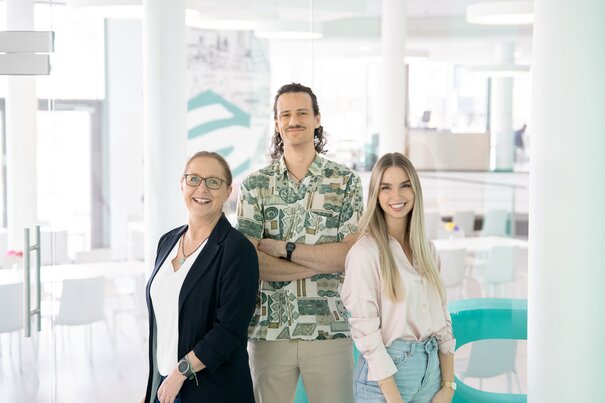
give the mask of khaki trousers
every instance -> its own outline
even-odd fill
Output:
[[[289,403],[293,402],[299,375],[301,375],[308,398],[310,403],[353,403],[353,367],[352,342],[350,338],[342,339],[310,341],[295,340],[283,341],[249,341],[248,348],[252,378],[256,403]]]

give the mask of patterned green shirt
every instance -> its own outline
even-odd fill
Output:
[[[238,229],[245,235],[256,239],[267,238],[311,245],[338,242],[348,235],[357,231],[357,224],[363,210],[362,189],[359,176],[346,167],[316,155],[304,178],[298,184],[290,179],[283,157],[264,168],[250,175],[241,185],[237,210]],[[349,325],[345,317],[346,310],[340,298],[340,291],[344,277],[342,273],[316,275],[306,279],[283,282],[261,281],[257,301],[257,307],[249,328],[249,338],[257,340],[288,340],[292,339],[315,340],[350,337]]]

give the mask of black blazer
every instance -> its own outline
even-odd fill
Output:
[[[247,238],[234,229],[223,214],[214,228],[205,246],[196,259],[185,279],[179,295],[178,342],[178,359],[183,358],[191,349],[207,367],[197,373],[199,387],[194,380],[186,380],[179,392],[183,403],[222,402],[229,403],[254,402],[253,392],[247,352],[247,329],[255,308],[259,277],[257,252]],[[155,356],[157,339],[153,306],[150,296],[150,287],[156,274],[180,237],[187,229],[186,224],[163,235],[159,241],[154,270],[147,285],[146,296],[149,313],[149,374],[145,402],[154,402],[159,385],[159,377]]]

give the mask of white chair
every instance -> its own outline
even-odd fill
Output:
[[[488,296],[496,297],[500,295],[501,287],[514,281],[514,273],[516,253],[516,247],[510,246],[501,246],[497,247],[493,247],[490,251],[484,274],[480,280],[484,288],[484,295],[485,293],[485,287],[489,287],[489,291]]]
[[[466,250],[462,248],[460,249],[444,249],[439,252],[441,260],[441,274],[447,289],[457,289],[457,299],[462,298],[463,290],[466,277]]]
[[[118,315],[130,315],[136,321],[137,329],[140,333],[141,339],[145,342],[144,345],[146,345],[147,333],[146,328],[148,316],[147,313],[147,307],[145,297],[145,291],[146,283],[145,275],[142,273],[129,280],[134,281],[134,287],[132,293],[121,295],[119,295],[119,306],[113,310],[113,320],[114,340],[118,340],[117,336],[118,322]],[[131,297],[131,302],[130,306],[122,306],[122,302],[125,297]]]
[[[481,236],[496,236],[507,237],[508,233],[507,228],[508,224],[509,212],[505,210],[489,210],[484,216],[483,224],[481,232]]]
[[[512,393],[512,375],[515,376],[518,392],[521,393],[520,383],[516,368],[517,341],[508,339],[490,339],[477,341],[472,343],[467,370],[461,373],[461,379],[470,378],[479,378],[479,388],[483,389],[482,378],[490,378],[506,374],[507,380],[508,393]]]
[[[428,239],[437,239],[438,235],[438,229],[441,223],[441,215],[437,212],[425,212],[424,216],[425,226],[426,235]]]
[[[474,211],[455,211],[453,218],[453,222],[464,232],[464,236],[468,237],[472,237],[474,235],[474,231],[475,215]]]
[[[112,252],[111,248],[100,248],[96,249],[92,249],[88,251],[77,252],[74,260],[76,264],[81,263],[87,263],[108,262],[112,260]]]
[[[10,347],[14,333],[23,329],[23,283],[16,283],[14,284],[6,284],[0,285],[0,337],[1,337],[3,333],[9,333],[9,351],[13,351]],[[21,336],[18,334],[19,367],[21,370],[22,360]],[[0,352],[2,346],[0,338]]]
[[[92,324],[99,321],[104,321],[113,346],[113,342],[104,310],[105,296],[105,278],[101,276],[100,277],[77,279],[69,279],[63,280],[59,311],[55,321],[56,326],[72,326],[87,325],[89,358],[92,362]]]
[[[41,248],[41,265],[61,264],[70,262],[67,252],[67,230],[55,231],[51,231],[46,229],[42,229],[40,234]]]
[[[0,263],[2,263],[2,267],[0,268],[10,268],[12,267],[7,267],[2,260],[3,259],[5,260],[6,255],[8,250],[7,249],[7,229],[5,228],[0,228]]]
[[[139,260],[143,261],[145,258],[144,248],[145,228],[144,222],[140,221],[133,221],[128,223],[127,255],[128,260]]]

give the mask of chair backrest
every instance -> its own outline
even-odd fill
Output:
[[[62,292],[59,311],[56,321],[58,325],[79,325],[92,323],[104,319],[105,277],[100,277],[77,279],[69,279],[63,280]]]
[[[51,231],[45,229],[41,231],[40,238],[41,244],[41,265],[61,264],[69,262],[67,251],[67,230]]]
[[[464,377],[484,378],[488,378],[504,374],[515,371],[516,356],[517,348],[517,340],[505,339],[489,339],[476,341],[471,346],[468,368],[464,373]]]
[[[490,251],[484,281],[487,284],[500,284],[512,282],[514,278],[514,272],[516,251],[516,247],[512,246],[498,246],[492,248]]]
[[[473,236],[474,232],[475,215],[474,211],[456,211],[453,217],[453,221],[457,226],[463,230],[466,237],[470,237]]]
[[[0,228],[0,264],[2,263],[1,259],[6,256],[8,250],[7,249],[7,229],[5,228]],[[9,267],[4,267],[4,264],[2,268],[11,268]]]
[[[112,260],[112,252],[111,248],[100,248],[94,249],[88,251],[84,251],[76,253],[75,258],[75,263],[87,263],[108,262]]]
[[[425,212],[424,216],[425,226],[426,235],[428,239],[437,239],[438,235],[438,228],[441,222],[441,215],[437,212]]]
[[[6,284],[0,285],[0,333],[10,332],[18,330],[23,328],[23,283],[17,283],[13,284]]]
[[[509,212],[505,210],[488,210],[484,217],[482,229],[481,234],[483,236],[508,236],[508,229],[507,231],[508,224]]]
[[[465,278],[466,272],[466,250],[462,248],[460,249],[446,249],[439,251],[441,262],[441,272],[446,288],[461,286]]]

